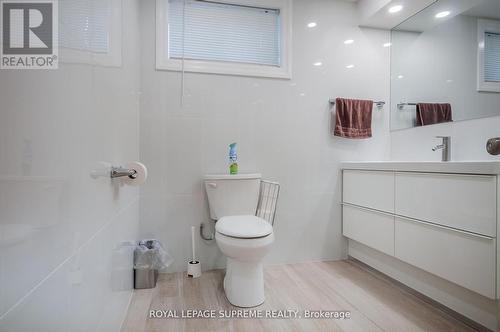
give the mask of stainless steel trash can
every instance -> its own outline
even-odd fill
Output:
[[[157,263],[160,255],[159,251],[158,240],[144,240],[140,241],[134,252],[134,289],[148,289],[156,287],[156,285],[158,278],[158,274]]]
[[[134,269],[134,288],[137,289],[146,289],[155,288],[156,286],[157,281],[158,277],[158,270],[153,268],[148,268],[146,269]]]

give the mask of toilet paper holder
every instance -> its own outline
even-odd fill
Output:
[[[127,176],[132,179],[135,179],[137,176],[137,171],[133,169],[129,169],[119,166],[117,167],[113,166],[111,167],[110,176],[112,178],[125,177]]]

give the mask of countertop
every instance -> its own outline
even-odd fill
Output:
[[[447,173],[472,174],[484,174],[495,175],[500,174],[500,161],[451,161],[447,162],[425,161],[370,161],[364,162],[356,161],[354,162],[342,162],[340,167],[343,169],[368,170],[393,171],[410,172],[424,172]]]

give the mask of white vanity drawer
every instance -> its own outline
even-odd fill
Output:
[[[392,256],[394,255],[394,217],[395,216],[375,211],[351,206],[347,205],[343,205],[343,235],[354,240]]]
[[[399,215],[417,219],[489,236],[496,237],[496,176],[490,176],[449,174],[428,173],[395,173],[395,212]]]
[[[394,213],[394,172],[372,171],[344,170],[343,173],[343,202],[374,209]]]
[[[413,220],[409,220],[396,217],[395,224],[395,256],[399,259],[489,298],[495,299],[495,239],[464,232]]]

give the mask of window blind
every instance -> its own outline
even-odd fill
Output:
[[[206,1],[182,0],[169,0],[168,17],[169,24],[168,29],[168,50],[169,58],[182,58],[198,60],[223,61],[266,65],[273,66],[280,66],[281,55],[280,50],[281,33],[280,28],[280,11],[276,9],[257,8],[234,4],[229,4]]]
[[[61,47],[96,53],[107,53],[109,50],[109,38],[111,22],[111,8],[109,0],[88,0],[84,1],[78,0],[65,0],[59,2],[59,46]]]
[[[485,74],[485,80],[489,82],[500,82],[500,34],[485,32],[485,50],[484,48],[485,55],[485,68],[484,66]]]

